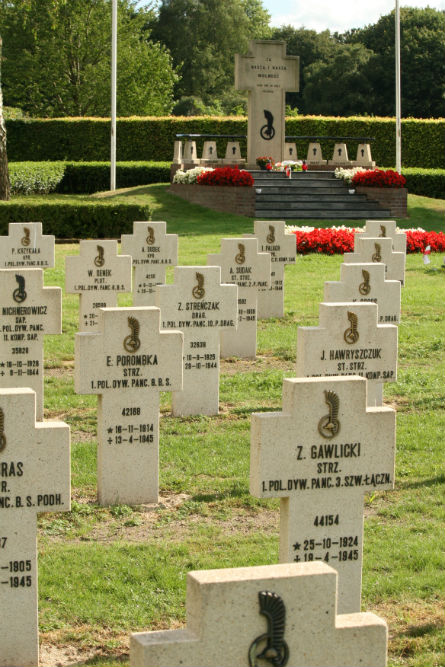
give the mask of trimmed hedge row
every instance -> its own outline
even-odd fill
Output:
[[[406,179],[406,186],[409,193],[427,197],[445,199],[445,169],[432,169],[410,168],[403,168],[402,172]]]
[[[65,203],[31,204],[16,204],[12,202],[1,202],[0,207],[0,235],[8,235],[8,222],[24,222],[32,220],[42,221],[44,234],[54,234],[58,239],[71,238],[119,238],[122,233],[132,233],[134,220],[150,220],[151,211],[149,207],[122,204],[80,203],[71,204]]]
[[[77,161],[108,160],[110,152],[110,120],[102,118],[67,118],[63,119],[11,119],[6,121],[9,159],[14,161],[39,160],[64,160]],[[117,152],[119,161],[149,160],[160,161],[171,161],[173,154],[173,146],[176,133],[223,134],[245,135],[247,131],[247,119],[242,117],[134,117],[118,119],[117,124]],[[395,118],[390,118],[301,116],[286,119],[286,135],[323,136],[369,136],[375,138],[372,147],[373,158],[378,165],[393,164],[395,153]],[[402,123],[402,157],[404,166],[420,166],[424,168],[442,168],[445,151],[445,119],[404,119]],[[335,141],[322,142],[322,149],[325,156],[331,157]],[[296,142],[300,158],[306,158],[308,141]],[[349,155],[355,160],[356,143],[348,142]],[[218,140],[218,153],[224,154],[227,140]],[[241,139],[241,151],[246,154],[246,141]],[[202,149],[202,139],[198,143],[198,151]]]
[[[77,162],[66,163],[58,161],[56,162],[9,162],[9,169],[12,194],[47,194],[53,192],[68,194],[89,194],[110,189],[110,162],[81,163]],[[130,187],[170,181],[170,164],[166,162],[157,163],[151,162],[125,162],[116,164],[116,182],[118,188]]]

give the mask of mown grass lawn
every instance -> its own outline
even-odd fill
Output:
[[[43,663],[127,665],[129,631],[178,627],[185,622],[185,574],[192,569],[245,566],[278,562],[279,501],[258,500],[249,495],[250,415],[256,411],[281,409],[282,378],[294,376],[297,326],[316,324],[325,280],[338,280],[341,256],[299,256],[295,266],[285,268],[285,318],[260,321],[258,331],[258,358],[254,361],[224,361],[222,367],[219,417],[172,418],[169,393],[161,396],[160,480],[161,498],[158,506],[100,508],[95,503],[96,467],[96,397],[73,393],[74,335],[77,329],[77,297],[64,295],[63,334],[46,339],[45,419],[65,419],[72,428],[72,485],[73,507],[71,513],[45,514],[39,518],[39,615]],[[375,611],[390,623],[389,666],[443,667],[445,651],[444,605],[445,601],[445,387],[445,271],[441,268],[442,256],[431,255],[432,263],[425,268],[420,254],[407,257],[406,287],[402,290],[402,321],[399,328],[399,381],[385,387],[385,402],[397,409],[396,491],[366,496],[362,609]],[[220,238],[252,231],[252,220],[208,212],[175,199],[159,186],[148,186],[143,196],[153,198],[153,219],[167,219],[169,232],[178,232],[180,264],[205,264],[207,253],[218,251]],[[410,196],[411,217],[404,226],[443,229],[444,203]],[[78,253],[78,246],[57,245],[57,267],[45,273],[45,283],[63,285],[64,256]],[[140,187],[116,197],[139,197]],[[119,305],[130,305],[130,296],[123,296]]]

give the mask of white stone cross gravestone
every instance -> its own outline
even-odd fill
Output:
[[[277,162],[282,162],[284,153],[285,133],[285,91],[299,91],[299,56],[286,56],[286,43],[282,41],[267,41],[255,40],[250,42],[249,53],[245,56],[235,55],[235,88],[239,90],[248,90],[248,118],[247,163],[250,168],[255,167],[257,158],[265,155],[270,156]]]
[[[382,263],[386,265],[385,276],[387,280],[399,280],[404,286],[404,279],[406,256],[404,252],[394,252],[392,246],[392,239],[388,237],[364,237],[363,234],[356,234],[354,238],[354,253],[344,253],[344,262],[361,264],[366,263]]]
[[[122,254],[131,256],[134,269],[133,284],[133,306],[156,306],[156,285],[165,283],[165,272],[167,266],[176,266],[178,259],[178,235],[166,233],[166,222],[161,221],[155,222],[133,222],[133,235],[121,235],[121,250]]]
[[[256,358],[257,306],[258,288],[266,288],[270,285],[271,265],[270,254],[258,252],[258,242],[256,238],[222,238],[221,243],[221,254],[208,254],[208,264],[221,266],[221,278],[224,283],[232,283],[238,285],[238,327],[236,331],[225,331],[221,333],[221,358],[236,356],[243,358]]]
[[[284,277],[286,264],[295,264],[296,258],[296,238],[294,234],[285,234],[285,221],[254,221],[254,235],[258,240],[260,252],[269,252],[271,256],[271,283],[269,288],[258,288],[258,319],[265,319],[271,317],[284,317]]]
[[[392,239],[393,243],[393,250],[397,252],[402,252],[406,254],[407,237],[405,232],[397,230],[397,224],[395,220],[366,220],[365,230],[356,232],[365,238],[371,237],[376,238],[384,238],[388,237]]]
[[[387,627],[385,621],[372,613],[356,613],[345,616],[336,614],[336,572],[325,563],[285,564],[189,572],[187,576],[187,625],[186,629],[131,634],[130,645],[130,663],[132,667],[253,667],[261,665],[297,667],[382,667],[386,665],[387,643]]]
[[[80,240],[80,254],[76,256],[66,256],[65,289],[67,293],[76,293],[80,295],[79,314],[79,332],[97,330],[99,323],[99,309],[106,307],[116,307],[119,293],[131,292],[132,279],[131,256],[117,254],[117,240]]]
[[[98,333],[78,333],[75,339],[75,391],[82,394],[98,394],[98,447],[97,466],[98,500],[100,505],[149,503],[158,501],[159,392],[178,390],[182,388],[182,333],[178,331],[160,332],[160,310],[152,307],[136,307],[132,308],[107,308],[100,311]]]
[[[183,380],[183,389],[172,393],[172,411],[174,416],[207,415],[217,415],[219,410],[219,370],[220,332],[237,328],[237,287],[232,284],[221,284],[221,267],[189,266],[175,267],[174,285],[160,285],[157,289],[157,304],[161,310],[161,328],[166,329],[180,329],[184,335]]]
[[[341,277],[339,282],[330,281],[325,283],[324,290],[324,303],[345,302],[369,302],[378,304],[378,320],[380,324],[387,323],[398,324],[400,320],[401,300],[401,282],[396,280],[385,280],[385,267],[382,263],[356,264],[341,264]]]
[[[43,269],[55,267],[55,237],[52,235],[42,235],[42,222],[21,222],[19,223],[9,223],[8,229],[9,233],[9,237],[0,237],[0,268],[10,268],[17,267],[28,268],[39,267]]]
[[[363,534],[363,495],[369,491],[393,489],[394,483],[395,445],[395,411],[388,407],[366,408],[366,380],[356,377],[350,378],[285,379],[283,385],[283,412],[252,414],[251,438],[250,491],[254,496],[264,498],[279,497],[281,501],[280,514],[280,562],[325,561],[339,572],[338,591],[338,610],[341,614],[360,611]]]
[[[61,422],[35,423],[35,393],[29,388],[0,390],[0,601],[2,612],[0,619],[0,666],[5,667],[36,667],[38,663],[38,576],[36,536],[37,532],[36,515],[41,512],[70,511],[70,435],[69,426]]]
[[[297,354],[296,377],[317,377],[357,375],[368,379],[368,406],[378,406],[383,404],[382,382],[396,382],[397,375],[398,327],[392,324],[377,324],[378,310],[376,303],[321,303],[319,309],[319,326],[297,327]]]
[[[37,421],[43,420],[44,369],[43,350],[43,336],[47,334],[61,334],[61,314],[62,290],[58,287],[43,287],[43,269],[6,269],[0,271],[0,387],[30,387],[36,392],[37,410]]]

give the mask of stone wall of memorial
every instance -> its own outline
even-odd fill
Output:
[[[390,215],[397,218],[408,217],[407,210],[407,198],[408,190],[405,188],[381,188],[362,186],[356,186],[356,193],[367,195],[368,199],[376,201],[384,208],[390,210]]]
[[[186,185],[187,184],[172,184],[169,189],[170,192],[190,202],[218,211],[251,217],[255,217],[255,203],[256,195],[254,187],[218,186]]]

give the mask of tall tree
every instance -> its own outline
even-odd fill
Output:
[[[49,116],[66,115],[79,116],[92,115],[107,116],[110,112],[111,12],[110,0],[52,0],[46,3],[39,0],[0,0],[0,28],[5,39],[4,92],[8,105],[21,107],[33,115]],[[118,86],[117,111],[119,115],[144,114],[158,115],[169,112],[172,106],[173,90],[177,77],[172,66],[170,56],[164,47],[149,40],[145,27],[149,10],[137,7],[135,0],[118,0]]]
[[[401,54],[402,112],[404,116],[423,117],[444,117],[445,83],[445,13],[428,7],[424,9],[402,7],[400,12],[401,18]],[[365,65],[364,75],[368,78],[371,92],[369,113],[381,115],[394,115],[395,111],[395,56],[394,43],[395,25],[394,11],[382,17],[376,24],[347,32],[340,38],[346,43],[361,43],[374,54]]]
[[[267,37],[266,29],[269,16],[259,0],[183,0],[162,0],[159,9],[158,19],[153,28],[152,37],[164,44],[171,52],[174,65],[179,68],[181,79],[176,89],[176,96],[197,96],[209,103],[232,87],[234,82],[234,55],[246,51],[250,39]]]
[[[9,200],[10,196],[10,186],[8,169],[8,165],[6,145],[6,129],[3,116],[3,104],[1,80],[2,60],[2,39],[0,34],[0,200]]]

